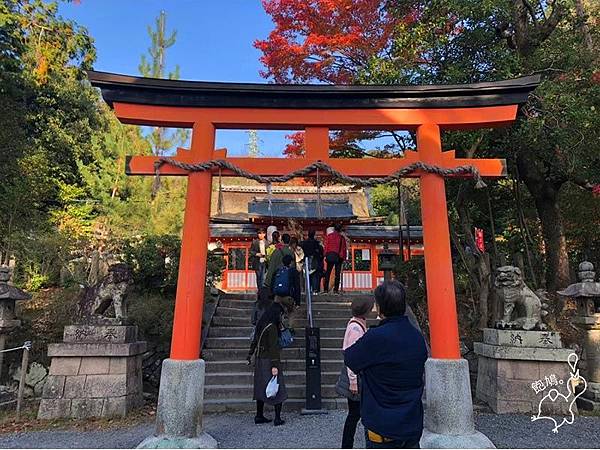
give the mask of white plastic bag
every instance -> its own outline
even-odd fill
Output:
[[[267,385],[266,390],[266,397],[268,398],[272,398],[276,396],[278,392],[279,388],[279,385],[277,376],[273,376]]]

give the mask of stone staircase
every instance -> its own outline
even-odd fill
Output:
[[[226,293],[222,295],[210,327],[203,353],[206,362],[205,399],[204,407],[206,412],[238,411],[254,411],[255,405],[252,399],[253,393],[253,367],[247,365],[245,360],[249,347],[252,329],[250,318],[255,295],[251,294]],[[350,301],[356,294],[347,294],[338,296],[322,295],[313,298],[313,317],[315,326],[320,327],[321,337],[321,372],[323,408],[328,409],[344,408],[347,402],[336,394],[334,387],[343,363],[343,357],[341,349],[346,324],[350,316]],[[282,361],[289,398],[285,405],[286,410],[299,410],[305,406],[305,349],[304,328],[307,324],[305,305],[296,311],[291,319],[291,326],[297,331],[293,347],[282,350]]]

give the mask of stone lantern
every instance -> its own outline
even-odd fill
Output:
[[[390,250],[387,243],[385,243],[382,250],[379,253],[380,260],[379,264],[379,268],[384,274],[384,281],[390,281],[392,278],[392,272],[395,267],[395,259],[397,255],[394,251]]]
[[[19,300],[27,300],[32,297],[24,291],[16,287],[9,284],[10,276],[10,268],[7,266],[0,266],[0,351],[5,349],[6,336],[16,328],[21,325],[21,321],[17,318],[15,310],[15,302]],[[0,375],[2,372],[3,357],[4,353],[0,352]]]
[[[572,323],[585,331],[584,344],[586,367],[584,375],[588,383],[587,389],[577,401],[578,407],[587,410],[600,411],[600,282],[596,282],[594,267],[592,263],[585,261],[579,265],[578,275],[580,282],[571,285],[557,294],[575,299],[577,303],[577,315],[572,319]]]

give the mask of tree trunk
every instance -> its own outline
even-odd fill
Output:
[[[540,161],[534,161],[533,156],[524,151],[518,154],[517,163],[520,175],[532,196],[534,200],[539,219],[540,219],[545,247],[546,269],[546,289],[553,292],[562,287],[566,287],[570,282],[570,272],[562,216],[558,203],[559,191],[565,180],[551,180],[544,176],[545,170]]]
[[[550,291],[555,291],[559,288],[566,287],[570,282],[570,270],[561,212],[558,205],[557,194],[554,198],[545,196],[535,199],[536,208],[541,222],[546,254],[546,288]]]
[[[472,280],[477,290],[479,317],[478,325],[481,329],[487,327],[490,312],[489,301],[491,286],[491,271],[489,254],[480,252],[476,244],[474,233],[474,229],[467,205],[467,199],[473,190],[463,183],[460,187],[455,204],[458,216],[458,220],[467,245],[472,249],[472,254],[467,265],[467,269]],[[461,253],[462,258],[466,260],[466,256]],[[457,247],[461,246],[459,241]],[[462,251],[461,247],[458,252]]]
[[[581,22],[580,29],[583,35],[584,41],[586,47],[589,52],[593,52],[594,47],[592,37],[590,31],[589,25],[587,23],[587,15],[585,10],[585,6],[582,0],[575,0],[576,11],[578,18]]]
[[[490,305],[491,281],[491,274],[490,257],[489,253],[483,253],[479,259],[478,264],[478,270],[479,278],[481,281],[481,285],[479,291],[479,301],[480,315],[479,328],[483,329],[488,326],[490,319]]]

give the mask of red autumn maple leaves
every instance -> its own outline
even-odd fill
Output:
[[[263,0],[264,10],[272,17],[275,27],[266,40],[257,40],[254,44],[263,54],[261,61],[267,69],[260,73],[266,78],[271,78],[277,83],[304,82],[317,80],[328,83],[345,84],[353,82],[359,69],[367,63],[370,58],[379,54],[391,44],[395,21],[385,6],[387,0]]]

